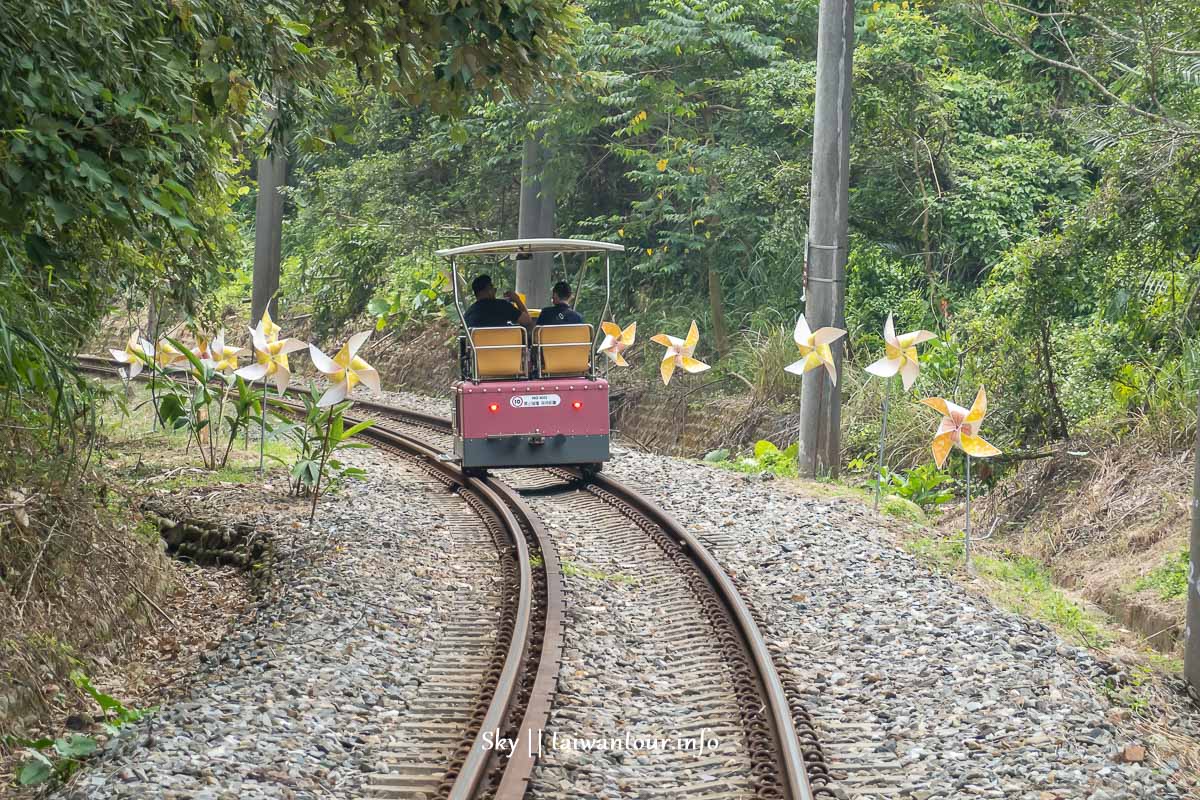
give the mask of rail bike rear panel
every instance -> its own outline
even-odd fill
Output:
[[[465,469],[562,465],[598,465],[610,459],[609,384],[605,379],[582,377],[483,382],[461,381],[454,385],[454,423],[455,453]]]

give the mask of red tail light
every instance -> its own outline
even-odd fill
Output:
[[[490,403],[488,408],[490,412],[495,413],[499,411],[499,405],[496,403]]]
[[[576,410],[580,410],[583,405],[582,401],[572,401],[572,407]]]

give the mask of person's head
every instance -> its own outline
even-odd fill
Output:
[[[552,294],[553,298],[556,303],[568,303],[572,296],[571,288],[566,281],[559,281],[552,287]]]
[[[472,283],[472,291],[477,299],[494,298],[496,293],[491,277],[486,274],[481,274],[474,279]]]

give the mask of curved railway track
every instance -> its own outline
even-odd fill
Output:
[[[493,535],[515,600],[506,606],[485,672],[486,682],[464,720],[462,702],[472,695],[450,686],[464,674],[447,671],[446,697],[458,696],[457,708],[430,705],[430,720],[441,714],[459,720],[456,726],[430,728],[444,755],[448,744],[457,742],[446,764],[414,763],[372,777],[370,797],[521,798],[534,778],[537,748],[518,747],[505,754],[485,745],[485,735],[494,733],[516,742],[540,741],[551,717],[565,641],[564,579],[557,542],[540,514],[542,496],[557,493],[575,518],[588,521],[588,530],[604,538],[619,558],[645,563],[648,585],[674,616],[661,633],[664,645],[714,669],[696,718],[712,713],[741,742],[747,768],[735,771],[745,780],[688,788],[687,796],[787,798],[798,800],[836,797],[814,723],[801,702],[800,687],[788,677],[763,638],[758,617],[705,546],[659,507],[630,488],[601,474],[585,478],[578,471],[560,468],[505,470],[486,478],[466,475],[444,455],[452,443],[451,423],[447,419],[371,401],[355,400],[354,416],[377,421],[361,435],[384,448],[417,462],[473,507]],[[116,373],[108,360],[81,356],[83,369],[110,375]],[[453,642],[467,648],[480,631],[471,628],[456,632]],[[695,690],[697,674],[672,673]],[[677,790],[667,783],[655,795],[672,797]],[[278,403],[298,408],[291,400]]]

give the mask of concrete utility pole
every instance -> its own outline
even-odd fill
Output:
[[[548,155],[540,133],[526,135],[522,159],[518,233],[518,238],[548,238],[555,236],[555,196],[552,182],[545,173]],[[516,291],[525,295],[527,307],[536,310],[549,305],[554,257],[552,253],[536,254],[531,260],[517,261]]]
[[[283,141],[277,141],[271,153],[258,161],[257,170],[258,192],[256,200],[254,265],[253,270],[251,324],[255,326],[269,304],[272,317],[278,316],[275,295],[278,291],[280,275],[282,225],[284,199],[279,190],[286,184],[287,162]],[[273,108],[269,113],[272,121],[276,118],[276,112]]]
[[[849,138],[853,40],[853,0],[820,0],[809,230],[807,249],[806,296],[806,317],[812,331],[827,325],[844,328],[844,301],[848,230]],[[801,475],[815,476],[837,476],[840,464],[840,394],[823,369],[814,369],[803,375],[798,462]],[[844,339],[832,344],[835,367],[840,376],[844,350]]]
[[[1200,428],[1198,428],[1196,443],[1196,461],[1194,466],[1193,495],[1191,506],[1190,557],[1187,585],[1187,603],[1186,614],[1184,675],[1194,697],[1200,696],[1200,564],[1198,560],[1200,556]]]
[[[256,324],[269,302],[272,317],[278,315],[275,296],[278,289],[280,275],[283,197],[279,190],[285,185],[287,166],[286,157],[280,152],[259,160],[257,167],[258,190],[255,221],[255,247],[252,292],[252,322]]]

